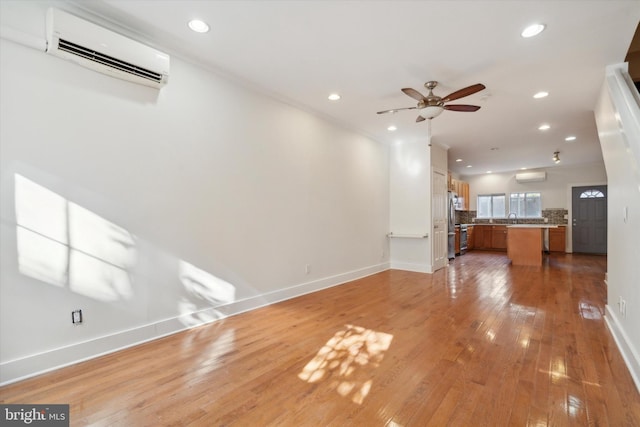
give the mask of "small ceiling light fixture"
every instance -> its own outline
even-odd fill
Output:
[[[553,156],[553,160],[556,164],[560,163],[559,152],[560,151],[556,151]]]
[[[200,20],[195,19],[188,22],[188,24],[189,28],[195,32],[201,33],[205,33],[209,31],[210,30],[210,26],[205,22]]]
[[[459,158],[454,161],[458,162],[462,162],[463,160],[464,159]]]
[[[389,131],[393,131],[397,130],[397,127],[395,125],[392,125],[388,126],[387,130]]]
[[[565,141],[570,142],[576,140],[576,136],[572,136],[574,135],[570,136],[569,136],[565,138]]]
[[[546,27],[544,24],[532,24],[524,29],[521,33],[522,38],[528,38],[533,37],[541,33]]]
[[[521,167],[520,170],[527,170],[527,168],[525,167]]]
[[[540,91],[533,95],[533,98],[538,99],[544,98],[548,96],[549,94],[548,92],[544,91]]]
[[[470,168],[472,167],[472,165],[468,165],[465,167]]]
[[[543,124],[539,126],[538,129],[542,131],[550,129],[550,125],[548,124]]]
[[[491,174],[493,172],[489,170],[490,171],[486,171],[487,174]]]
[[[328,96],[328,99],[332,101],[336,101],[341,99],[341,97],[340,95],[336,93],[333,93]]]

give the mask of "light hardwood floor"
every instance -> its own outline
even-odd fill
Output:
[[[431,275],[391,270],[333,288],[276,304],[1,388],[0,399],[3,403],[70,403],[72,425],[137,426],[185,425],[292,426],[569,426],[640,426],[640,396],[603,320],[606,293],[603,285],[606,257],[577,255],[549,255],[541,267],[511,267],[504,253],[474,251],[454,260],[452,265]]]

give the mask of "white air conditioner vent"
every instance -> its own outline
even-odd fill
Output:
[[[170,59],[168,55],[143,44],[79,18],[56,9],[50,8],[47,13],[47,52],[108,75],[141,84],[158,88],[166,84],[169,76]]]
[[[65,40],[59,39],[58,49],[76,55],[83,57],[87,59],[124,72],[143,78],[148,79],[158,84],[161,83],[163,76],[161,74],[148,70],[118,59],[84,47]]]
[[[516,181],[519,183],[540,182],[546,180],[546,172],[542,171],[543,172],[528,172],[520,173],[516,174]]]

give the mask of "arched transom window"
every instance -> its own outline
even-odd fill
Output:
[[[591,189],[585,191],[580,194],[580,198],[601,198],[605,197],[603,193],[600,191],[595,189]]]

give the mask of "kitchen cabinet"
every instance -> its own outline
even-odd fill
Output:
[[[485,226],[480,225],[476,225],[475,227],[474,225],[474,249],[485,249],[484,244],[484,234]]]
[[[467,250],[472,250],[474,247],[474,242],[475,236],[474,229],[475,227],[471,225],[470,224],[467,228]]]
[[[556,228],[549,228],[549,252],[565,252],[566,246],[566,226],[560,226]]]
[[[456,210],[462,210],[469,211],[469,195],[470,193],[469,188],[469,184],[466,182],[452,178],[451,177],[449,185],[449,189],[457,194],[460,204],[456,208]]]
[[[473,231],[474,249],[495,250],[506,250],[507,246],[507,230],[506,225],[480,225],[476,224]]]
[[[469,183],[460,181],[460,189],[458,193],[459,197],[462,197],[461,210],[468,211],[469,209]]]
[[[455,246],[454,244],[455,249],[455,253],[456,255],[460,254],[460,227],[461,226],[457,225],[455,227]]]
[[[492,239],[491,248],[498,250],[507,250],[507,227],[504,225],[496,225],[492,227]]]

